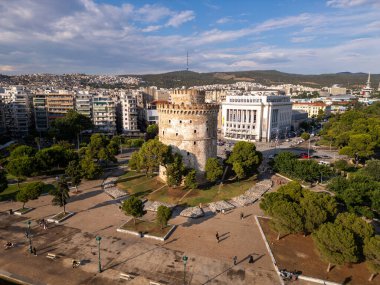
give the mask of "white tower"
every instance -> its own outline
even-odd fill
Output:
[[[363,97],[367,98],[365,99],[367,100],[370,96],[373,90],[371,87],[370,76],[370,72],[368,75],[368,79],[366,85],[362,90]]]

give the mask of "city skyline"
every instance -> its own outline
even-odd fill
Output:
[[[186,53],[189,52],[190,70],[201,72],[276,69],[286,72],[311,74],[349,71],[379,73],[377,63],[380,59],[377,48],[380,43],[378,15],[380,11],[380,3],[374,0],[315,0],[306,2],[297,0],[275,1],[256,1],[252,3],[245,1],[215,1],[209,0],[192,2],[182,1],[129,1],[107,0],[97,1],[89,0],[47,1],[16,0],[0,3],[0,74],[53,73],[124,74],[156,73],[186,69]]]

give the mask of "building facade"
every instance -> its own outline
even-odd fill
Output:
[[[88,93],[90,92],[86,90],[87,91],[78,91],[75,97],[75,108],[77,112],[88,117],[92,119],[92,94]]]
[[[204,174],[206,162],[208,158],[217,156],[217,118],[219,107],[218,105],[205,103],[205,93],[202,91],[180,89],[182,90],[174,90],[171,94],[171,103],[159,103],[157,106],[159,121],[159,140],[163,143],[171,146],[173,151],[180,154],[186,167],[195,169],[197,173],[197,179],[201,182],[204,178]],[[160,178],[166,181],[166,172],[164,167],[160,167]]]
[[[93,102],[92,107],[92,113],[93,123],[96,131],[104,133],[115,134],[116,132],[116,104],[114,100],[108,96],[103,94],[99,94],[92,98]]]
[[[120,101],[121,105],[122,127],[122,133],[132,135],[139,132],[138,125],[138,118],[137,101],[135,97],[134,97],[132,93],[125,93],[121,95]]]
[[[23,86],[10,86],[12,87],[2,89],[2,93],[0,93],[0,97],[4,108],[3,113],[3,118],[6,131],[13,137],[24,137],[28,135],[32,123],[31,120],[31,93]]]
[[[281,132],[286,133],[287,130],[290,130],[292,113],[292,104],[289,97],[277,95],[271,96],[263,95],[259,96],[255,95],[243,95],[239,96],[227,96],[225,101],[222,105],[222,122],[224,139],[251,141],[268,141],[272,139]]]
[[[298,110],[300,111],[307,112],[309,118],[314,118],[318,116],[322,111],[326,117],[331,115],[331,106],[325,103],[321,102],[294,102],[293,105],[293,110]]]
[[[35,127],[36,131],[40,132],[44,132],[48,130],[49,126],[48,114],[47,103],[47,95],[45,94],[35,94],[33,97],[33,101],[34,117]]]
[[[64,117],[67,112],[74,109],[74,95],[72,92],[65,90],[59,90],[56,92],[47,93],[46,100],[48,115],[49,125],[55,119]]]

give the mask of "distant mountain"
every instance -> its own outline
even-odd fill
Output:
[[[148,86],[153,86],[170,88],[186,86],[193,86],[213,84],[224,84],[233,83],[239,81],[251,81],[267,85],[288,83],[293,84],[300,84],[312,87],[318,87],[331,86],[334,84],[339,84],[345,87],[359,87],[365,85],[367,80],[368,74],[364,73],[357,73],[343,72],[330,74],[308,75],[286,73],[274,70],[239,71],[235,72],[221,72],[199,73],[185,70],[159,74],[133,75],[142,78],[143,82],[142,84]],[[373,74],[371,77],[372,86],[377,87],[380,80],[380,74]]]

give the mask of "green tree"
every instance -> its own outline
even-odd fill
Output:
[[[305,191],[304,196],[300,201],[300,205],[304,211],[304,228],[305,232],[310,233],[314,232],[321,225],[327,221],[333,218],[337,212],[337,204],[335,198],[327,194],[321,193],[317,193],[309,191]]]
[[[303,231],[303,220],[302,222],[303,211],[297,203],[286,201],[279,201],[275,203],[271,209],[273,219],[272,224],[274,228],[278,233],[277,240],[281,239],[280,238],[281,234],[296,233]]]
[[[198,186],[196,178],[196,171],[194,169],[190,169],[185,177],[184,181],[184,185],[189,189],[196,189]]]
[[[22,177],[29,176],[34,172],[35,163],[33,162],[36,161],[32,158],[24,156],[25,157],[22,157],[10,160],[7,165],[6,168],[8,172],[9,173],[17,178],[17,182],[18,188],[20,188],[19,183],[19,181]]]
[[[335,264],[340,265],[347,263],[352,262],[354,263],[358,261],[358,248],[355,242],[354,235],[350,231],[346,229],[341,225],[334,223],[325,223],[320,226],[319,229],[312,234],[313,239],[319,252],[323,259],[329,262],[327,272],[329,272],[331,268],[331,264]]]
[[[304,195],[304,191],[302,187],[299,183],[295,181],[292,181],[288,183],[287,184],[280,187],[277,192],[282,194],[286,196],[288,196],[288,200],[291,201],[296,202],[298,203]]]
[[[160,226],[162,230],[166,225],[167,227],[167,223],[171,216],[171,209],[168,207],[162,205],[158,207],[157,211],[156,220]]]
[[[88,145],[86,149],[86,156],[90,157],[96,161],[97,162],[104,161],[106,164],[110,162],[116,162],[116,158],[113,154],[113,152],[112,148],[108,148],[110,141],[105,135],[99,134],[93,134],[90,139],[90,143]]]
[[[80,184],[82,176],[82,170],[80,165],[78,161],[74,160],[72,162],[71,160],[65,170],[65,173],[69,179],[69,181],[72,183],[70,184],[76,188],[76,193],[78,190],[78,185]]]
[[[166,166],[172,160],[171,149],[170,147],[164,144],[157,139],[153,139],[148,141],[144,143],[139,151],[140,160],[141,164],[141,168],[145,170],[146,175],[154,173],[153,171],[158,169],[159,165]]]
[[[168,164],[166,168],[167,182],[169,186],[173,186],[171,185],[177,186],[181,184],[183,175],[185,171],[185,167],[182,161],[182,157],[180,154],[176,153],[173,155],[173,159],[172,163]]]
[[[49,194],[53,196],[52,203],[55,206],[63,207],[63,212],[66,213],[65,207],[68,202],[69,197],[69,188],[66,180],[64,177],[60,177],[56,184],[56,187],[49,192]]]
[[[32,157],[36,154],[36,150],[32,147],[25,145],[21,145],[12,150],[9,157],[10,160],[26,156],[27,157]]]
[[[380,273],[380,236],[376,234],[376,236],[370,238],[365,241],[364,248],[364,253],[368,267],[372,273],[368,281],[372,281],[376,274]]]
[[[147,140],[152,139],[154,139],[157,135],[159,131],[159,128],[157,124],[153,124],[148,126],[146,132],[146,136]]]
[[[30,200],[35,200],[39,198],[39,197],[42,193],[44,189],[45,185],[43,182],[31,182],[22,187],[20,191],[18,192],[16,196],[16,200],[23,203],[23,207],[21,208],[25,208],[25,203],[26,203]]]
[[[374,149],[376,145],[376,143],[374,142],[369,134],[358,134],[354,135],[351,135],[349,139],[348,145],[339,150],[339,154],[346,155],[353,158],[367,158],[371,157],[374,153]],[[356,159],[356,163],[358,162]]]
[[[310,138],[310,134],[306,132],[305,132],[301,134],[301,138],[306,141],[307,140],[311,139]]]
[[[342,171],[346,171],[349,167],[348,162],[346,160],[340,159],[342,160],[339,160],[333,163],[335,164],[333,165],[336,170]]]
[[[93,125],[91,119],[88,117],[73,110],[69,110],[63,118],[58,118],[52,121],[51,126],[49,130],[50,135],[57,138],[71,141],[75,139],[77,140],[77,144],[79,145],[79,136],[82,131],[87,130],[93,129]]]
[[[262,155],[260,151],[256,151],[256,146],[252,143],[241,141],[234,145],[233,149],[230,155],[227,160],[227,163],[232,165],[233,170],[239,178],[243,178],[254,173],[262,162]]]
[[[223,174],[223,167],[219,160],[216,158],[208,158],[206,162],[205,170],[206,172],[206,177],[208,181],[213,182],[214,182],[221,178]]]
[[[0,193],[4,191],[8,186],[8,182],[5,171],[0,171]]]
[[[127,215],[131,215],[132,216],[134,220],[134,224],[136,224],[136,218],[142,216],[144,212],[143,207],[143,203],[141,200],[134,196],[132,196],[125,200],[122,205],[122,209]]]
[[[84,178],[89,179],[95,179],[99,177],[103,172],[102,168],[90,157],[86,156],[85,157],[81,159],[80,164],[82,173]]]
[[[128,163],[128,165],[130,169],[139,171],[141,168],[141,160],[140,155],[138,151],[134,151],[132,154]]]
[[[282,173],[286,175],[291,175],[293,172],[294,166],[296,159],[295,155],[293,153],[289,152],[281,152],[274,158],[274,162],[273,166],[275,171],[278,172]]]
[[[376,181],[380,182],[380,160],[369,160],[366,162],[366,166],[360,170],[361,174],[369,176],[372,179]]]
[[[347,189],[349,185],[349,181],[346,178],[339,176],[338,177],[332,178],[329,182],[327,186],[328,190],[329,190],[337,194],[341,194],[342,193]]]
[[[352,213],[348,213],[346,212],[344,213],[340,213],[336,218],[335,223],[342,225],[343,227],[353,233],[354,236],[356,241],[356,245],[363,246],[365,240],[369,238],[374,235],[374,230],[372,225],[366,222],[361,218]]]
[[[40,167],[44,170],[52,170],[50,169],[57,167],[55,168],[65,167],[69,161],[70,160],[77,158],[77,154],[72,150],[71,149],[67,149],[64,147],[60,145],[53,145],[52,147],[46,148],[43,149],[37,152],[36,157],[37,160]]]
[[[259,205],[260,207],[264,212],[266,214],[270,216],[273,216],[273,208],[275,204],[276,203],[280,201],[289,201],[289,200],[288,196],[287,196],[282,193],[278,192],[269,192],[271,193],[266,193],[261,200]]]

